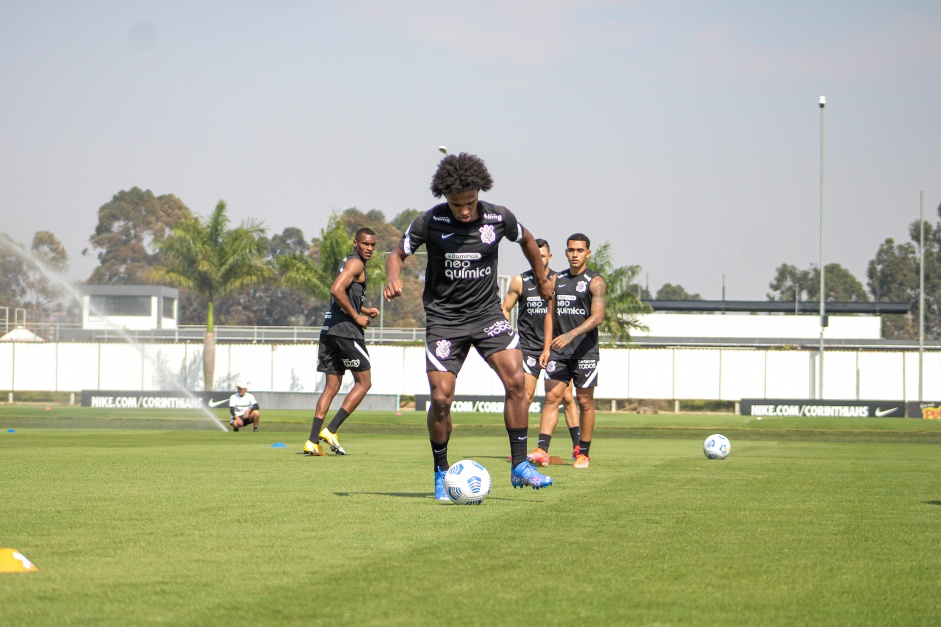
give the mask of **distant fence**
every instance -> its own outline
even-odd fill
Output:
[[[815,398],[817,351],[750,348],[676,348],[602,348],[596,398],[613,399],[739,400],[745,398],[802,399]],[[161,390],[202,390],[202,343],[97,343],[47,342],[43,343],[0,343],[0,391]],[[323,375],[316,371],[317,345],[312,343],[283,344],[279,343],[229,344],[216,346],[216,374],[213,389],[232,389],[237,381],[246,380],[252,391],[293,392],[311,393],[322,389]],[[918,351],[858,350],[826,350],[825,399],[874,399],[918,401]],[[374,345],[369,346],[373,369],[371,394],[408,395],[427,394],[424,346]],[[503,395],[502,385],[486,363],[472,350],[455,385],[457,395],[480,396]],[[924,354],[923,392],[925,400],[941,398],[941,351],[931,350]],[[352,385],[348,374],[343,390]],[[537,393],[544,393],[540,382]]]

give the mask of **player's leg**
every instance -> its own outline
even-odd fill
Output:
[[[336,343],[339,347],[344,367],[348,367],[352,373],[354,380],[354,384],[352,388],[347,394],[341,406],[337,411],[327,428],[319,433],[320,438],[328,443],[331,449],[337,454],[345,454],[344,450],[340,445],[336,434],[339,428],[348,416],[355,411],[371,387],[371,364],[364,340],[349,338],[336,338]]]
[[[563,394],[562,403],[564,410],[565,418],[572,442],[573,448],[572,460],[576,460],[579,452],[580,428],[578,407],[573,394],[573,383],[570,381]]]
[[[352,371],[352,375],[354,379],[354,385],[347,394],[340,408],[328,427],[331,432],[336,433],[345,418],[354,412],[364,398],[371,386],[371,370],[363,370],[361,371]],[[341,412],[346,415],[341,417]]]
[[[579,468],[587,468],[590,456],[590,448],[595,420],[594,396],[594,387],[576,388],[576,395],[580,413],[580,438],[578,446],[579,450],[574,467]]]
[[[426,367],[431,398],[427,416],[427,422],[430,444],[432,449],[435,478],[435,497],[438,502],[450,503],[444,484],[444,476],[449,467],[448,456],[448,444],[452,428],[451,411],[457,375],[460,371],[471,345],[471,336],[467,329],[429,325],[426,329]]]
[[[260,416],[260,412],[257,410],[252,410],[250,414],[250,418],[253,424],[253,431],[256,432],[258,431],[258,428]]]
[[[450,502],[447,496],[444,485],[444,475],[449,467],[448,456],[448,444],[452,430],[451,405],[453,401],[456,378],[454,373],[436,370],[427,372],[431,399],[427,417],[427,425],[433,457],[433,463],[435,475],[435,499],[441,502]]]
[[[538,377],[524,372],[524,384],[527,404],[531,405],[535,396],[536,386],[537,388]]]
[[[339,359],[336,345],[331,336],[321,335],[318,351],[318,360],[317,371],[325,374],[324,388],[316,404],[309,437],[304,446],[304,455],[315,456],[326,456],[320,443],[319,435],[323,428],[323,423],[332,402],[341,387],[343,376],[345,372]]]
[[[527,461],[526,456],[528,437],[528,406],[522,368],[522,354],[517,348],[518,338],[508,324],[503,328],[505,320],[501,320],[486,328],[483,336],[475,337],[475,343],[478,351],[485,359],[500,379],[505,388],[504,419],[510,443],[511,463],[511,484],[515,487],[531,486],[535,489],[551,486],[553,482],[552,478],[542,475]]]
[[[326,455],[320,443],[319,435],[323,429],[323,425],[326,415],[333,400],[341,387],[343,373],[326,372],[324,388],[316,404],[310,435],[304,446],[305,454],[311,456],[322,456]]]
[[[532,463],[547,467],[549,463],[548,452],[552,434],[558,421],[558,408],[561,401],[566,384],[558,380],[547,378],[545,382],[545,402],[542,409],[537,446],[529,455],[529,459]]]
[[[345,455],[345,449],[340,445],[337,434],[338,429],[346,419],[359,405],[371,387],[371,371],[367,370],[353,371],[354,384],[328,426],[319,432],[320,440],[325,441],[336,455]]]

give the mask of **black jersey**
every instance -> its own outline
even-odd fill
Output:
[[[518,300],[518,306],[517,327],[520,339],[520,346],[523,351],[541,353],[544,347],[544,320],[548,309],[547,303],[539,294],[533,271],[529,270],[521,274],[522,284],[522,290]],[[549,269],[547,275],[550,280],[556,273]]]
[[[503,237],[515,242],[522,241],[524,230],[513,213],[504,207],[479,200],[478,206],[479,218],[473,222],[465,223],[455,220],[447,203],[440,204],[415,218],[403,236],[401,247],[406,254],[411,255],[424,243],[428,256],[423,301],[428,324],[457,325],[503,316],[497,280],[498,246]]]
[[[569,274],[570,269],[557,274],[555,288],[556,312],[553,338],[575,329],[590,317],[592,298],[589,288],[590,281],[599,275],[587,267],[582,273],[574,276]],[[561,349],[552,349],[553,358],[567,359],[572,358],[597,358],[599,354],[598,341],[598,327],[578,337]]]
[[[342,307],[331,296],[330,307],[325,316],[321,331],[321,335],[328,335],[352,338],[364,338],[364,329],[354,321]],[[364,302],[366,287],[366,278],[361,282],[354,281],[346,288],[346,295],[350,303],[356,312],[360,312]],[[348,261],[354,258],[359,258],[357,253],[353,252],[341,261],[335,276],[340,275]]]

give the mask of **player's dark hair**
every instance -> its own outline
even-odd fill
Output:
[[[547,248],[547,250],[551,252],[551,249],[549,244],[546,239],[538,238],[534,241],[539,249],[543,248],[543,247]]]
[[[587,236],[582,233],[574,233],[567,238],[567,242],[570,241],[582,241],[586,243],[586,248],[590,250],[590,240]]]
[[[362,227],[355,232],[354,241],[358,241],[361,235],[369,235],[376,236],[376,234],[371,228],[367,227]]]
[[[456,155],[447,155],[441,160],[433,177],[430,189],[435,198],[472,190],[489,191],[493,185],[493,180],[483,160],[477,156],[462,152]]]

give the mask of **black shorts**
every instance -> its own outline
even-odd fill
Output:
[[[246,415],[242,416],[236,415],[231,416],[230,425],[234,425],[235,419],[238,418],[245,424],[252,424],[253,420],[250,414],[255,410],[249,408]]]
[[[583,358],[552,359],[547,363],[546,372],[547,378],[567,383],[572,379],[576,388],[591,388],[597,386],[597,379],[598,357],[593,358],[581,357]]]
[[[541,352],[530,352],[523,349],[523,370],[525,374],[532,375],[538,379],[542,370],[542,367],[539,362]]]
[[[426,327],[426,370],[448,372],[458,375],[472,345],[485,360],[492,354],[509,349],[519,349],[519,337],[505,318],[499,313],[496,317],[479,322],[456,327],[430,326]]]
[[[343,337],[328,335],[321,335],[318,353],[318,364],[317,371],[325,373],[343,375],[348,369],[355,372],[371,370],[370,358],[363,339]]]

